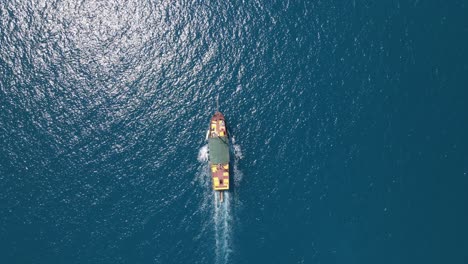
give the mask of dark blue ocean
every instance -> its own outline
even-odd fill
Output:
[[[38,264],[197,263],[201,264],[300,263],[395,264],[433,263],[468,264],[468,1],[338,1],[300,0],[296,1],[42,0],[2,0],[0,4],[0,264]],[[219,110],[226,115],[231,137],[232,189],[221,204],[212,190],[208,170],[205,134],[219,94]]]

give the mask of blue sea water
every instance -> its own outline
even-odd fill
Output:
[[[467,1],[230,1],[40,0],[26,1],[3,0],[0,4],[0,263],[407,263],[468,263],[468,19]],[[215,112],[217,94],[231,132],[232,188],[221,204],[212,190],[208,173],[205,134],[210,116]]]

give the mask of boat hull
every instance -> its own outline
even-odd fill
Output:
[[[229,190],[229,139],[227,131],[225,119],[223,114],[217,111],[213,116],[210,121],[210,126],[208,132],[209,160],[210,171],[212,179],[213,186],[213,190],[222,191]]]

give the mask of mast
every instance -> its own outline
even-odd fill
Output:
[[[216,100],[217,106],[216,111],[219,112],[219,95],[218,93]]]

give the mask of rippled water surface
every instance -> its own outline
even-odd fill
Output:
[[[43,0],[23,1],[3,0],[0,4],[0,263],[370,263],[468,263],[468,139],[467,107],[468,67],[468,8],[465,1],[227,1]],[[212,190],[208,171],[205,133],[210,116],[215,112],[217,94],[231,132],[232,188],[222,204]]]

